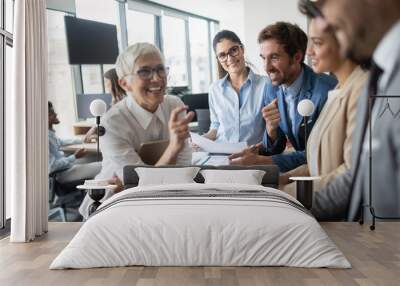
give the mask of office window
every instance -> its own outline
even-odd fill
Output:
[[[119,2],[114,0],[76,0],[76,17],[100,22],[110,24],[116,25],[119,51],[122,51],[123,49],[119,10]],[[75,94],[100,94],[105,92],[104,87],[103,73],[107,71],[110,68],[114,67],[114,65],[97,65],[81,65],[80,68],[74,70],[75,80],[81,82],[75,85]],[[93,7],[101,7],[101,9],[93,9]]]
[[[76,17],[99,22],[116,25],[119,49],[120,51],[122,47],[121,40],[121,31],[119,13],[119,2],[114,0],[75,0],[76,12]]]
[[[201,19],[189,18],[190,44],[191,64],[192,86],[192,93],[200,93],[207,92],[210,82],[210,67],[209,54],[208,25],[207,21]]]
[[[134,11],[126,8],[126,21],[128,37],[128,46],[138,42],[144,42],[155,43],[155,16],[151,14]]]
[[[185,21],[182,19],[168,16],[164,16],[162,20],[162,30],[163,48],[166,64],[169,68],[168,86],[188,86],[187,56],[186,58],[186,40]]]
[[[12,79],[12,69],[13,65],[12,54],[12,47],[8,45],[6,45],[5,54],[6,54],[6,58],[5,63],[6,63],[5,72],[5,93],[6,99],[8,98],[9,99],[11,95]],[[6,201],[6,209],[5,214],[6,219],[12,218],[11,217],[11,193],[9,188],[6,188],[6,195],[5,193]]]
[[[206,92],[211,81],[216,80],[216,74],[213,70],[215,64],[213,60],[210,37],[214,36],[218,28],[218,21],[208,18],[192,14],[153,2],[129,0],[125,3],[120,3],[121,9],[121,26],[127,26],[127,41],[123,43],[124,47],[140,41],[144,41],[153,43],[161,49],[166,59],[166,64],[170,69],[168,81],[168,86],[186,86],[193,92],[197,93]]]
[[[81,69],[83,86],[83,90],[84,94],[96,94],[103,93],[102,76],[100,65],[81,65]]]
[[[67,14],[59,11],[47,10],[48,48],[49,55],[48,58],[48,94],[49,100],[53,103],[61,123],[55,127],[59,136],[63,138],[70,138],[73,134],[73,130],[71,127],[75,122],[75,112],[74,87],[71,67],[68,60],[67,39],[66,41],[64,16]]]
[[[211,56],[210,57],[211,71],[211,75],[212,81],[216,81],[218,79],[217,64],[217,60],[214,54],[212,43],[214,37],[217,33],[219,30],[219,25],[216,23],[209,22],[210,37],[209,42],[210,40],[210,52]]]
[[[11,33],[13,33],[13,16],[14,4],[14,0],[5,0],[5,30],[6,30]]]
[[[13,29],[13,20],[14,0],[0,0],[0,119],[0,196],[0,229],[3,229],[6,225],[6,220],[11,217],[11,196],[9,188],[5,188],[6,180],[5,172],[7,168],[6,165],[5,135],[6,122],[5,121],[6,105],[11,96],[11,79],[13,63],[12,61]],[[10,230],[6,228],[6,233]]]

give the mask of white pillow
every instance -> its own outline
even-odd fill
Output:
[[[171,168],[147,168],[139,167],[134,169],[138,175],[139,179],[138,186],[161,185],[170,184],[174,184],[195,183],[193,179],[195,178],[200,169],[199,167],[193,167]]]
[[[211,170],[203,170],[200,172],[204,178],[206,183],[229,183],[242,184],[257,185],[261,185],[264,176],[266,172],[261,170],[215,170],[209,169]]]

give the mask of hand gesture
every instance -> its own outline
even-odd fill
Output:
[[[266,123],[266,129],[268,134],[271,139],[275,140],[277,136],[277,130],[279,125],[280,119],[280,115],[279,110],[277,104],[277,99],[274,99],[274,100],[262,109],[262,111],[263,117]]]
[[[249,147],[240,152],[230,155],[229,158],[230,165],[254,165],[258,163],[257,159],[259,155],[259,148],[261,147],[261,143],[257,143],[259,144],[252,145]]]
[[[87,150],[83,148],[76,150],[74,154],[76,159],[78,159],[85,156],[87,154]]]
[[[189,108],[186,106],[182,106],[176,108],[172,111],[168,125],[170,137],[170,145],[177,153],[183,148],[185,140],[189,137],[189,130],[188,123],[194,118],[194,113],[192,112],[187,113],[183,118],[179,119],[179,114],[182,112],[187,110]]]
[[[115,193],[116,193],[120,192],[124,190],[124,187],[122,182],[117,175],[114,174],[112,178],[107,182],[111,185],[116,185],[117,187],[112,191]]]

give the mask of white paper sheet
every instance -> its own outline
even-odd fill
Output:
[[[192,142],[197,145],[206,152],[220,154],[230,154],[242,151],[244,149],[248,146],[246,142],[233,143],[223,142],[216,142],[208,139],[195,133],[190,133],[192,141]]]

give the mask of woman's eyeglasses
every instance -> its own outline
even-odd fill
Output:
[[[241,45],[237,45],[232,47],[225,53],[226,52],[222,52],[217,55],[217,59],[221,62],[223,62],[227,61],[228,57],[228,56],[235,57],[239,55]]]
[[[148,67],[144,67],[135,72],[135,74],[139,76],[142,80],[149,80],[153,78],[155,72],[160,78],[165,78],[168,76],[169,68],[166,67],[162,65],[159,65],[153,68]]]

